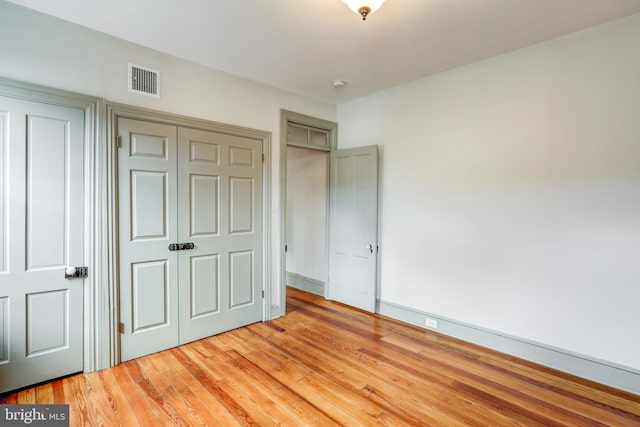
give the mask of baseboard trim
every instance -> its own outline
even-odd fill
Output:
[[[325,284],[324,282],[313,279],[294,273],[286,272],[287,285],[325,298]]]
[[[470,342],[555,369],[625,391],[640,395],[640,373],[632,368],[617,365],[561,349],[542,344],[438,316],[381,300],[377,300],[376,312],[382,315],[427,329],[425,322],[426,317],[436,320],[438,324],[437,332]]]

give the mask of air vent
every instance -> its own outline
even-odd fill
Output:
[[[128,71],[128,92],[141,94],[158,98],[160,97],[159,92],[159,77],[160,79],[159,71],[145,67],[129,63]]]

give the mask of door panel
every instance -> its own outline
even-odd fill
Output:
[[[181,241],[195,243],[195,249],[181,252],[179,258],[180,290],[180,344],[185,343],[262,320],[262,283],[256,282],[262,278],[262,141],[194,129],[178,128],[179,173],[178,177],[179,231]]]
[[[65,267],[84,266],[84,114],[82,110],[8,98],[0,97],[0,190],[3,194],[0,215],[0,392],[7,391],[83,370],[83,294],[84,278],[65,280]]]
[[[215,314],[219,309],[219,257],[216,253],[215,255],[195,256],[190,256],[191,264],[191,276],[190,280],[191,292],[190,311],[192,320],[206,315]]]
[[[167,261],[159,261],[132,263],[132,295],[133,329],[134,333],[141,332],[147,329],[162,326],[167,326],[169,320],[168,315],[170,308],[170,295],[167,277]]]
[[[230,301],[230,307],[235,308],[254,303],[253,297],[254,293],[253,291],[254,285],[253,251],[242,251],[229,254],[230,260],[230,286],[231,290]]]
[[[212,236],[218,234],[219,215],[218,198],[219,177],[215,176],[209,176],[191,175],[191,192],[190,209],[191,213],[190,218],[190,230],[191,236]]]
[[[62,349],[68,345],[67,334],[67,326],[69,321],[68,290],[60,290],[56,291],[52,291],[27,294],[26,303],[26,312],[27,314],[26,329],[28,341],[26,355],[29,357],[45,352],[54,351]],[[42,312],[47,312],[51,313],[47,317],[41,316]]]
[[[254,184],[254,179],[249,178],[229,177],[230,186],[229,190],[230,210],[230,223],[229,234],[246,233],[252,233],[254,228],[253,213],[253,206],[254,196],[253,192]]]
[[[178,341],[178,287],[177,254],[168,250],[169,243],[178,243],[176,183],[177,168],[176,147],[176,127],[127,119],[118,119],[118,131],[123,140],[118,159],[119,202],[120,294],[120,319],[125,327],[121,337],[121,360],[124,361],[175,346]]]
[[[27,173],[26,192],[27,224],[27,266],[28,270],[47,267],[66,267],[66,220],[69,214],[65,189],[67,167],[65,161],[70,123],[66,120],[28,115],[27,121]]]
[[[330,181],[330,205],[329,298],[371,312],[375,311],[377,272],[377,146],[365,147],[331,152]]]

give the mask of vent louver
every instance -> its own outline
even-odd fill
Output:
[[[160,97],[159,90],[159,71],[146,67],[133,64],[129,64],[128,83],[128,92],[141,94],[158,98]]]

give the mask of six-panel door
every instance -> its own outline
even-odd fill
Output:
[[[179,256],[180,310],[179,340],[181,344],[262,320],[262,252],[262,142],[258,140],[212,132],[178,128],[178,234],[181,241],[195,243],[195,249],[181,252]]]

